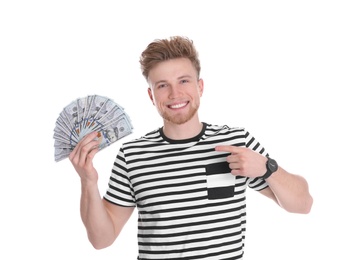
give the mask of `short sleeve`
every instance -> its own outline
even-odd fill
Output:
[[[252,136],[249,132],[245,130],[245,143],[246,147],[264,156],[267,156],[268,154],[263,146],[256,140],[254,136]],[[249,178],[248,185],[251,188],[257,191],[259,191],[268,187],[268,185],[266,181],[261,178]]]
[[[117,205],[127,207],[136,207],[136,202],[132,185],[128,175],[127,165],[123,148],[121,148],[118,153],[115,159],[112,170],[111,175],[109,179],[108,186],[107,190],[104,196],[106,200]]]

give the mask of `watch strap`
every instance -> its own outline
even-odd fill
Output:
[[[266,172],[261,178],[265,180],[266,179],[270,177],[278,168],[277,164],[275,160],[267,156],[268,159],[266,163],[266,167],[267,171]],[[268,164],[269,164],[269,161],[271,161],[275,163],[276,167],[276,169],[271,169]]]

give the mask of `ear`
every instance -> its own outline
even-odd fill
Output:
[[[199,90],[200,98],[202,96],[204,88],[204,84],[203,79],[200,78],[198,81]]]
[[[148,87],[148,93],[149,97],[153,104],[154,105],[155,105],[153,96],[152,91],[150,87]]]

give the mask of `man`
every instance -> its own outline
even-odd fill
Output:
[[[246,188],[249,187],[271,199],[287,211],[295,213],[309,213],[312,205],[312,200],[306,180],[301,176],[288,173],[269,157],[265,150],[248,131],[243,128],[213,125],[199,121],[198,109],[204,88],[204,82],[200,77],[200,64],[197,52],[191,40],[185,37],[172,37],[168,39],[156,40],[149,44],[142,54],[140,60],[143,75],[149,84],[148,93],[150,99],[163,119],[163,126],[139,138],[123,144],[115,160],[107,191],[102,199],[97,185],[98,175],[92,162],[97,150],[96,133],[92,133],[83,138],[71,153],[69,157],[81,179],[81,216],[87,231],[89,240],[95,248],[99,249],[112,245],[136,207],[138,208],[138,231],[139,259],[242,259],[244,251],[246,216]]]

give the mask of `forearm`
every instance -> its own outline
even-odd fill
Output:
[[[89,240],[93,246],[97,249],[105,248],[113,243],[116,237],[114,225],[109,214],[106,209],[104,205],[98,189],[97,184],[87,185],[82,183],[82,187],[80,211],[82,220],[86,228]]]
[[[301,176],[289,173],[280,167],[279,169],[268,178],[267,181],[279,204],[282,207],[289,212],[306,214],[310,212],[312,205],[313,201],[312,197],[309,192],[308,182]]]

